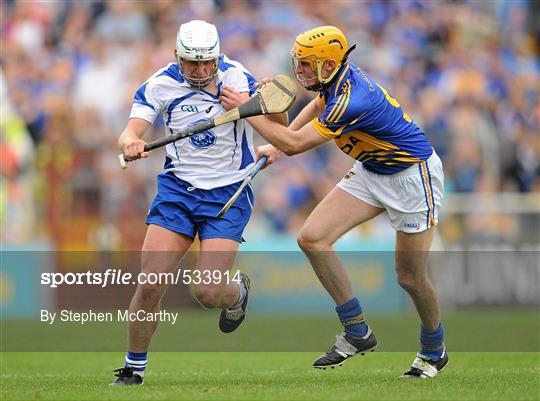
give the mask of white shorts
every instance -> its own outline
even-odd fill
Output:
[[[408,233],[413,233],[425,231],[438,223],[438,215],[444,191],[444,175],[441,162],[434,150],[432,155],[428,160],[410,167],[398,173],[387,175],[376,174],[366,170],[360,162],[356,162],[353,167],[336,186],[357,198],[373,206],[386,209],[392,226],[397,231],[402,231]]]

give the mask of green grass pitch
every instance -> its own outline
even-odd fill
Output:
[[[153,342],[144,386],[133,388],[111,388],[107,385],[113,380],[112,369],[121,366],[124,355],[126,328],[124,324],[67,325],[47,326],[34,321],[2,321],[1,329],[0,380],[0,400],[303,400],[540,400],[540,317],[536,310],[475,309],[444,313],[450,360],[448,367],[434,380],[406,380],[398,377],[410,366],[418,345],[418,319],[415,314],[369,318],[379,340],[378,352],[352,358],[342,368],[320,371],[311,368],[311,362],[330,346],[333,336],[340,330],[334,317],[291,318],[274,316],[250,316],[239,330],[231,335],[222,335],[217,329],[217,315],[216,311],[196,312],[183,312],[177,325],[161,325]]]
[[[319,354],[313,353],[257,352],[217,353],[194,352],[190,353],[159,352],[151,354],[150,366],[144,386],[135,388],[111,388],[107,385],[112,379],[110,368],[116,366],[122,358],[122,353],[9,353],[2,354],[2,400],[393,400],[539,400],[539,353],[453,353],[446,369],[434,380],[408,380],[397,377],[411,362],[412,355],[408,353],[380,352],[353,358],[340,369],[319,371],[310,368],[310,362]]]

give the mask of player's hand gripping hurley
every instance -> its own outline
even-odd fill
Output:
[[[289,76],[279,74],[272,81],[272,82],[264,86],[258,93],[245,103],[229,111],[214,118],[191,127],[187,127],[164,138],[145,144],[144,151],[149,151],[166,145],[181,139],[185,138],[226,123],[253,116],[280,113],[287,111],[295,100],[296,92],[296,84]],[[128,159],[127,161],[123,154],[119,154],[119,160],[120,164],[123,169],[127,168]]]

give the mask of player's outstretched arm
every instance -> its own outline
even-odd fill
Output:
[[[289,126],[292,130],[298,130],[300,129],[324,112],[324,107],[321,101],[318,97],[316,97],[304,107],[292,122]]]
[[[253,127],[261,136],[278,149],[289,156],[301,153],[320,145],[328,140],[319,135],[311,123],[308,123],[298,130],[293,130],[289,127],[286,127],[275,122],[267,119],[262,116],[249,117],[248,120]]]
[[[133,118],[128,121],[128,123],[118,140],[118,145],[126,160],[135,160],[141,158],[145,158],[149,156],[151,152],[144,152],[144,147],[147,143],[141,139],[144,134],[151,124],[146,120],[138,118]]]
[[[287,126],[289,121],[287,112],[283,112],[285,113],[268,114],[263,116],[269,120],[277,123],[284,126]]]

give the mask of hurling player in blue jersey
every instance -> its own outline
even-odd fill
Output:
[[[146,221],[148,225],[142,253],[142,274],[175,272],[178,263],[193,243],[196,233],[200,240],[200,249],[197,265],[197,273],[193,277],[193,290],[198,301],[205,307],[221,309],[219,328],[226,333],[234,331],[245,318],[250,281],[243,273],[236,282],[233,275],[215,274],[228,272],[234,261],[243,231],[252,213],[253,195],[251,188],[247,187],[234,204],[220,220],[214,217],[235,192],[254,164],[253,129],[247,121],[239,120],[167,145],[164,171],[158,175],[158,192],[150,208]],[[141,138],[158,116],[162,117],[167,135],[183,128],[214,117],[233,107],[220,95],[224,85],[248,97],[255,93],[256,81],[243,66],[220,53],[219,37],[215,26],[199,19],[181,25],[176,38],[175,61],[155,73],[137,91],[127,126],[119,138],[119,146],[127,160],[149,157],[150,152],[144,152],[145,143]],[[147,363],[147,352],[157,321],[129,321],[128,348],[124,367],[116,370],[115,386],[142,384]],[[155,284],[139,284],[129,307],[130,313],[141,311],[148,313],[159,312],[161,299],[170,282]],[[286,113],[266,117],[280,124],[287,124]]]
[[[336,303],[336,311],[344,328],[333,347],[313,363],[314,368],[325,368],[340,365],[349,357],[374,349],[377,343],[375,335],[366,322],[359,300],[354,296],[348,276],[332,245],[346,232],[386,211],[396,234],[396,246],[395,259],[398,283],[411,295],[421,320],[420,335],[420,350],[404,377],[433,377],[447,364],[448,358],[443,340],[443,328],[441,324],[437,296],[427,274],[427,258],[434,232],[443,193],[443,172],[441,162],[423,132],[403,110],[397,100],[360,68],[347,61],[348,55],[355,47],[349,48],[344,34],[334,26],[323,26],[297,36],[292,52],[295,76],[306,89],[318,92],[318,96],[306,106],[288,128],[257,117],[248,119],[253,127],[272,144],[260,149],[258,154],[270,155],[275,159],[276,148],[288,155],[301,153],[333,139],[341,150],[356,161],[353,167],[338,184],[313,211],[305,223],[298,237],[298,244],[306,254],[320,281]],[[238,96],[233,89],[225,88],[223,96],[233,98]]]

